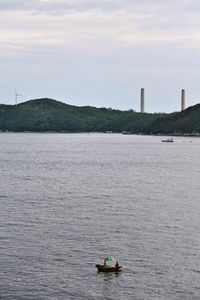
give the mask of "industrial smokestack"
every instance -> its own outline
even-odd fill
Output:
[[[181,91],[181,111],[185,110],[185,91],[183,88]]]
[[[141,113],[144,113],[145,111],[145,92],[144,88],[141,88]]]

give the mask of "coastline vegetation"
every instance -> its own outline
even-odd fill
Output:
[[[187,135],[200,135],[200,104],[192,106],[183,111],[168,114],[164,113],[139,113],[132,110],[124,111],[116,110],[109,108],[98,108],[89,106],[79,107],[66,104],[52,99],[44,98],[40,99],[32,100],[16,105],[10,105],[0,104],[0,131],[25,132],[23,131],[39,132],[119,132],[139,134],[154,134]]]

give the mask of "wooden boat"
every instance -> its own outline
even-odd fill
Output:
[[[97,264],[96,266],[99,272],[118,272],[122,271],[122,267],[121,266],[115,267],[105,266]]]

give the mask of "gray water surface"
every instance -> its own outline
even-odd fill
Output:
[[[63,299],[149,299],[184,299],[189,300],[200,299],[200,168],[200,138],[175,137],[175,143],[161,143],[162,137],[109,134],[58,134],[0,133],[0,299],[36,300],[45,299],[59,300]],[[119,274],[98,274],[94,265],[107,256],[115,256],[123,266],[123,272]]]

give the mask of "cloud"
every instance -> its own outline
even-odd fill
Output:
[[[64,14],[69,11],[82,11],[95,10],[100,9],[104,11],[108,10],[109,11],[115,10],[121,8],[128,7],[136,1],[123,0],[125,1],[118,0],[112,1],[114,0],[96,0],[98,1],[90,0],[59,0],[55,1],[49,0],[21,0],[10,0],[9,2],[5,0],[0,0],[0,10],[18,10],[31,11],[37,14],[54,14],[52,15],[59,14]]]
[[[138,85],[142,84],[153,73],[156,84],[166,74],[177,74],[177,80],[181,80],[181,72],[185,73],[189,70],[190,75],[199,64],[198,56],[200,45],[200,3],[196,0],[169,1],[152,0],[33,0],[0,0],[0,54],[2,70],[11,71],[8,77],[12,77],[12,68],[21,67],[24,73],[38,69],[42,74],[42,68],[46,69],[52,67],[57,76],[61,70],[66,77],[65,72],[73,73],[74,81],[79,73],[82,81],[87,69],[88,82],[95,79],[95,73],[97,82],[109,77],[115,78],[123,73],[124,85],[134,77]],[[120,79],[118,78],[116,82],[119,86]]]
[[[163,44],[167,47],[194,48],[200,48],[200,29],[199,6],[198,1],[194,0],[191,6],[191,1],[183,0],[182,2],[174,1],[161,2],[157,0],[122,0],[70,0],[66,1],[62,0],[37,0],[33,1],[29,0],[9,0],[11,1],[0,0],[1,29],[0,42],[1,48],[5,51],[0,55],[6,55],[17,52],[21,49],[22,53],[33,53],[45,51],[55,53],[65,52],[68,53],[77,48],[81,51],[99,55],[99,53],[108,53],[114,49],[119,48],[131,48],[133,49],[139,45],[142,47],[162,47]]]
[[[32,38],[34,45],[38,35],[38,45],[41,45],[41,39],[49,45],[50,39],[52,44],[56,44],[60,45],[72,43],[84,45],[93,41],[101,43],[113,42],[115,45],[130,46],[137,44],[162,43],[177,43],[187,46],[191,44],[199,46],[199,32],[200,26],[199,9],[199,5],[197,1],[193,0],[196,9],[187,1],[182,1],[182,3],[175,1],[162,2],[157,0],[131,0],[81,0],[65,1],[59,0],[55,1],[47,0],[37,1],[25,0],[12,0],[10,1],[0,0],[1,28],[2,35],[0,41],[5,41],[5,35],[7,35],[7,40],[15,42],[21,39],[21,43],[27,44],[27,35]]]

